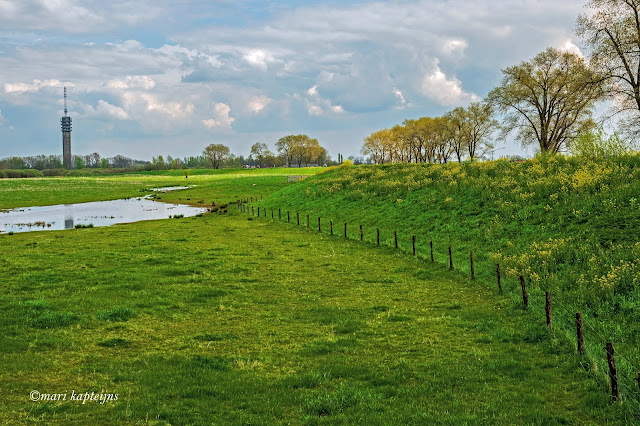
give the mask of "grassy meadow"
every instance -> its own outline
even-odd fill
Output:
[[[194,204],[193,200],[213,197],[220,201],[225,202],[237,199],[241,196],[264,195],[274,192],[286,184],[288,175],[310,175],[320,172],[322,168],[305,168],[287,169],[251,169],[189,170],[187,179],[184,170],[133,173],[129,174],[69,177],[54,177],[19,179],[0,179],[0,209],[110,200],[146,195],[152,188],[196,185],[187,191],[168,193],[160,196],[164,201]]]
[[[606,380],[574,353],[573,343],[559,330],[548,331],[540,314],[520,308],[511,298],[444,267],[387,247],[380,248],[270,219],[259,219],[240,213],[232,204],[227,214],[211,213],[200,217],[144,222],[99,228],[0,235],[0,245],[7,249],[0,258],[0,380],[1,386],[0,423],[95,424],[478,424],[625,424],[633,421],[628,412],[610,402]],[[352,203],[356,212],[376,212],[390,197],[354,195],[333,204],[340,191],[321,191],[328,180],[344,178],[343,195],[349,195],[349,173],[369,173],[376,168],[336,169],[296,184],[286,184],[286,174],[313,174],[282,170],[241,171],[184,176],[168,173],[89,178],[59,178],[0,181],[0,209],[15,206],[13,197],[5,193],[25,184],[32,196],[15,195],[24,206],[136,196],[154,186],[172,186],[185,181],[198,187],[160,196],[165,201],[199,202],[230,201],[238,197],[273,193],[262,203],[306,207],[309,213],[345,212]],[[31,402],[28,395],[33,389],[43,393],[100,392],[119,394],[118,401],[105,403]],[[420,228],[406,212],[402,231]],[[361,177],[354,184],[376,183],[372,178]]]

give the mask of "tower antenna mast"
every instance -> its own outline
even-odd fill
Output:
[[[64,88],[64,115],[66,118],[67,114],[67,90],[65,86]]]

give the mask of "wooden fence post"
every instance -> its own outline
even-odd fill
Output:
[[[253,197],[251,197],[251,203],[253,203]]]
[[[296,212],[297,220],[297,224],[299,227],[300,223],[300,219],[299,212]]]
[[[274,211],[272,207],[271,212],[271,217],[273,220],[274,216]]]
[[[546,323],[547,327],[551,327],[552,325],[552,316],[551,299],[550,292],[546,290],[545,295],[545,303]]]
[[[528,293],[527,295],[525,280],[523,275],[520,275],[520,281],[522,290],[523,302],[525,308],[528,307]]]
[[[306,216],[307,222],[307,228],[309,231],[310,227],[310,216],[308,215]]]
[[[290,211],[287,211],[287,222],[290,223]]]
[[[318,231],[321,232],[321,219],[319,216],[318,221]]]
[[[433,242],[431,239],[430,244],[430,248],[431,262],[432,262],[436,261],[434,259],[434,255]]]
[[[281,209],[280,208],[278,209],[279,213],[279,220],[283,219],[281,217]]]
[[[471,251],[470,254],[470,260],[471,278],[473,280],[475,280],[475,271],[474,260],[473,251]]]
[[[252,206],[252,216],[255,216],[255,213],[254,206]]]
[[[380,231],[378,227],[376,230],[377,231],[376,234],[376,239],[377,245],[380,245]]]
[[[346,240],[347,236],[347,223],[345,223],[344,226],[344,237]]]
[[[412,246],[413,256],[417,255],[416,254],[416,247],[415,245],[416,241],[416,237],[414,234],[412,237]]]
[[[394,232],[395,248],[398,249],[398,240],[397,233],[395,230]]]
[[[617,401],[619,397],[618,386],[617,370],[616,368],[614,354],[614,350],[613,346],[611,342],[607,342],[606,345],[607,357],[609,369],[609,373],[611,381],[612,400]]]
[[[363,241],[363,228],[361,224],[359,228],[360,230],[360,240]]]
[[[264,216],[266,219],[267,215],[266,208],[263,209],[264,213]]]
[[[334,221],[330,220],[330,234],[333,235],[333,222]]]
[[[500,264],[497,264],[496,273],[497,271],[497,279],[499,292],[502,293],[503,289],[502,291],[501,277],[501,273]]]
[[[258,213],[258,217],[260,217],[260,209],[259,205],[257,209]]]
[[[578,353],[579,355],[583,355],[585,351],[584,348],[584,342],[583,329],[582,316],[580,312],[576,313],[576,318],[577,340],[577,347]]]
[[[452,248],[453,247],[449,246],[448,249],[450,264],[450,270],[454,270],[454,267],[452,253]]]

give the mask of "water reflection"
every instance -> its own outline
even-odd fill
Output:
[[[144,198],[129,199],[48,206],[20,208],[6,211],[0,211],[0,232],[24,232],[46,230],[58,230],[69,229],[79,226],[91,224],[96,227],[147,220],[167,219],[171,216],[182,215],[186,217],[194,216],[207,210],[206,208],[200,208],[179,204],[164,203]]]

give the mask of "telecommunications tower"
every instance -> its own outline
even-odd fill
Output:
[[[71,126],[72,118],[67,116],[67,91],[65,86],[64,89],[64,117],[60,118],[62,130],[63,152],[63,164],[66,169],[71,169],[73,166],[72,162],[71,147]]]

